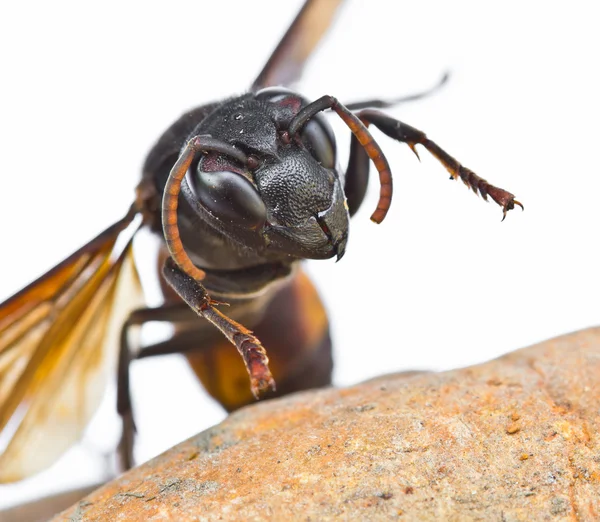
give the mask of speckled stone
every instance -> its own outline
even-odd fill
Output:
[[[64,521],[252,520],[303,521],[350,520],[426,520],[463,521],[600,520],[600,327],[556,338],[475,367],[440,373],[390,375],[349,388],[307,392],[245,408],[218,425],[194,437],[106,485],[54,519]]]

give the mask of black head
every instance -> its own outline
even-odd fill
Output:
[[[339,259],[344,255],[348,234],[349,217],[339,170],[336,166],[336,146],[333,131],[321,113],[312,117],[293,138],[287,131],[290,122],[308,102],[297,94],[282,88],[270,88],[233,99],[223,104],[199,124],[190,136],[207,136],[223,142],[237,151],[242,151],[247,159],[244,163],[233,154],[212,151],[202,155],[193,162],[187,176],[187,186],[182,185],[182,192],[202,219],[231,239],[257,250],[267,257],[323,259],[335,256]]]

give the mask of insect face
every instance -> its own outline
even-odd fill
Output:
[[[289,123],[307,101],[288,90],[276,88],[234,99],[217,110],[195,129],[192,135],[206,135],[223,142],[248,156],[243,163],[225,153],[209,152],[193,163],[186,178],[196,201],[190,202],[202,218],[237,241],[261,249],[266,256],[273,258],[298,258],[325,259],[335,256],[340,259],[344,253],[348,235],[349,217],[342,183],[336,164],[336,146],[332,129],[322,114],[318,114],[306,123],[301,132],[292,138],[286,132]],[[183,195],[191,193],[184,188]]]

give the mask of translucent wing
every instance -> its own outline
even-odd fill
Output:
[[[140,284],[133,262],[131,241],[134,233],[123,232],[136,215],[131,213],[43,276],[0,306],[0,483],[16,481],[46,468],[81,437],[82,432],[100,403],[116,361],[120,328],[129,312],[143,302]],[[127,235],[124,246],[116,251],[115,244],[122,233]]]
[[[252,85],[253,91],[270,86],[283,85],[287,86],[301,78],[302,71],[306,62],[317,46],[331,24],[336,13],[343,0],[307,0],[299,13],[268,60],[265,66]]]

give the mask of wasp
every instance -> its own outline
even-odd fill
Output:
[[[197,107],[185,113],[165,131],[148,154],[132,204],[123,217],[35,281],[0,305],[0,482],[16,481],[46,468],[77,440],[99,404],[112,371],[117,378],[117,409],[124,423],[118,451],[125,469],[133,465],[134,422],[129,387],[129,367],[134,359],[174,353],[183,353],[204,387],[229,412],[258,399],[330,384],[333,364],[328,319],[317,291],[299,265],[303,259],[342,259],[347,249],[350,219],[363,204],[372,163],[379,179],[379,200],[370,220],[381,224],[391,206],[393,187],[390,164],[369,129],[376,128],[396,142],[406,144],[418,157],[417,144],[434,156],[451,175],[501,207],[504,215],[519,204],[512,194],[487,182],[455,159],[421,131],[380,111],[400,101],[371,100],[347,105],[328,93],[313,101],[286,87],[299,78],[303,67],[335,16],[341,0],[307,0],[247,93]],[[133,254],[133,240],[140,229],[147,229],[161,239],[158,271],[164,301],[160,307],[146,307]],[[170,339],[141,347],[132,340],[131,330],[154,320],[174,325]],[[334,134],[323,113],[337,115],[350,131],[351,145],[346,167],[341,169]]]

